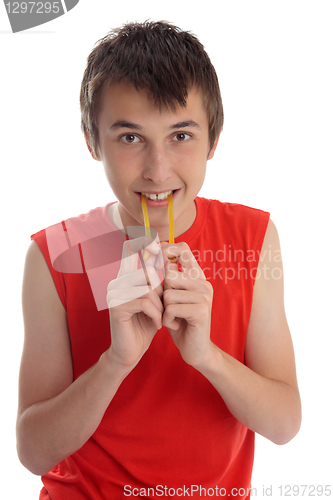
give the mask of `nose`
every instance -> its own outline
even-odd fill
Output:
[[[161,184],[165,182],[171,175],[171,167],[169,159],[167,153],[163,147],[163,145],[156,145],[150,145],[147,151],[144,161],[143,177],[147,180],[151,181],[155,184]]]

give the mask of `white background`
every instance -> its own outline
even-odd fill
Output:
[[[273,498],[280,498],[279,485],[332,485],[332,353],[332,212],[331,208],[333,111],[333,74],[332,70],[333,24],[332,1],[257,1],[207,0],[203,2],[182,2],[81,0],[73,10],[52,22],[21,33],[12,34],[3,3],[0,4],[0,46],[1,58],[0,101],[1,227],[1,399],[1,487],[6,499],[37,500],[41,480],[25,470],[16,457],[15,428],[18,371],[23,339],[21,308],[21,283],[25,255],[31,234],[53,223],[112,201],[114,197],[105,179],[101,164],[90,158],[80,130],[79,89],[87,55],[96,41],[110,29],[128,21],[167,20],[198,35],[210,55],[219,77],[225,112],[225,126],[216,155],[208,164],[207,180],[200,194],[207,197],[248,205],[269,211],[279,231],[284,259],[286,310],[294,341],[303,406],[303,426],[297,437],[287,445],[279,447],[258,436],[253,481],[260,499],[264,488],[272,486]]]

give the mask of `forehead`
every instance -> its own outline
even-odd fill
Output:
[[[122,82],[104,87],[101,97],[101,103],[98,121],[99,128],[108,127],[112,126],[114,122],[122,120],[140,124],[142,127],[162,123],[169,127],[171,122],[190,121],[197,123],[202,128],[208,130],[208,121],[201,91],[195,87],[189,90],[186,105],[183,107],[176,103],[173,109],[169,107],[156,105],[154,101],[145,89],[137,90],[133,85]]]

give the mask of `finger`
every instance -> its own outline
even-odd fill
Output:
[[[139,286],[147,285],[147,283],[143,269],[139,268],[132,272],[119,277],[119,276],[115,279],[109,282],[107,288],[107,292],[114,289],[126,289]]]
[[[117,276],[118,278],[126,275],[129,274],[134,271],[138,268],[138,258],[137,254],[131,252],[130,247],[128,241],[124,241],[122,256],[119,271]]]
[[[177,245],[173,244],[169,244],[165,242],[162,242],[161,245],[162,252],[164,261],[164,265],[167,265],[171,266],[170,269],[178,270],[178,259],[177,252],[173,251],[176,249]]]
[[[146,276],[146,272],[151,286],[153,290],[161,285],[161,281],[157,272],[152,266],[148,266],[144,269],[140,268],[130,273],[120,277],[118,277],[114,280],[110,281],[107,288],[107,292],[114,289],[125,289],[148,285]]]
[[[165,258],[165,265],[170,269],[176,270],[176,263],[171,262],[171,266],[167,261],[171,258],[177,259],[177,263],[181,265],[183,271],[192,269],[196,269],[197,273],[198,279],[206,279],[205,275],[194,256],[190,248],[184,241],[180,243],[174,244],[166,246],[163,246],[162,250]]]
[[[125,252],[138,253],[138,252],[147,248],[150,252],[151,253],[157,255],[160,250],[160,248],[157,242],[151,238],[147,236],[142,237],[126,240],[127,246],[127,248],[124,248],[126,246],[124,245],[123,250],[125,250]]]
[[[162,251],[160,246],[158,244],[158,252],[156,253],[152,253],[153,256],[155,260],[154,261],[150,261],[148,257],[148,259],[145,259],[147,264],[149,265],[153,265],[157,270],[164,270],[164,261]],[[150,246],[148,246],[146,250],[148,250],[150,253]]]
[[[177,286],[177,282],[179,282],[179,275],[182,274],[178,269],[178,264],[176,264],[176,265],[171,262],[166,262],[165,265],[165,272],[163,286],[165,291],[166,290],[170,288],[176,288]]]
[[[167,307],[166,307],[163,313],[162,318],[162,324],[167,328],[173,330],[178,330],[180,326],[182,320],[186,320],[187,313],[185,315],[184,304],[182,311],[179,305],[174,304]]]
[[[180,327],[183,320],[175,318],[174,320],[167,322],[166,321],[162,319],[162,325],[166,327],[167,329],[172,331],[173,330],[177,331]]]
[[[195,326],[201,323],[201,325],[210,320],[210,310],[203,304],[171,304],[166,307],[163,314],[162,321],[163,325],[174,330],[175,320],[179,323],[182,319],[186,321],[189,325]]]
[[[137,286],[137,287],[122,289],[116,289],[110,290],[107,294],[107,300],[108,308],[116,307],[117,306],[134,300],[141,297],[149,294],[149,290],[148,286]]]
[[[212,296],[212,287],[210,283],[206,279],[202,279],[201,272],[196,268],[187,269],[182,272],[176,271],[172,269],[169,269],[169,265],[167,263],[163,286],[165,291],[169,289],[173,289],[193,291],[198,293],[204,296]]]
[[[191,277],[194,279],[199,279],[206,280],[204,273],[198,263],[191,250],[186,243],[182,242],[177,249],[178,256],[177,254],[178,261],[182,267],[183,272],[190,272]]]
[[[160,248],[157,242],[146,236],[130,240],[126,240],[123,245],[121,264],[118,274],[119,277],[130,273],[134,271],[138,268],[138,264],[139,252],[142,252],[143,261],[146,261],[147,265],[151,265],[160,270],[163,266],[159,255],[161,252]]]
[[[163,298],[164,306],[166,307],[172,304],[205,304],[209,306],[211,302],[209,296],[198,291],[191,291],[180,289],[169,289],[164,291]]]
[[[107,295],[107,299],[108,307],[111,308],[118,306],[118,305],[127,303],[142,297],[148,298],[162,314],[164,307],[161,300],[161,296],[156,290],[152,291],[148,291],[148,286],[142,286],[129,289],[118,289],[109,291]]]
[[[129,320],[134,314],[143,313],[151,319],[156,329],[159,330],[162,326],[162,312],[161,308],[156,306],[148,297],[142,297],[127,303],[124,312]],[[111,320],[116,311],[115,307],[116,308],[123,309],[124,305],[121,299],[114,299],[113,306],[110,310]]]

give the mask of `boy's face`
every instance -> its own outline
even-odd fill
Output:
[[[161,241],[168,239],[168,205],[167,194],[172,190],[173,196],[175,227],[175,236],[182,234],[193,224],[197,213],[194,200],[204,181],[207,160],[213,157],[217,141],[211,152],[209,147],[208,122],[201,95],[195,88],[188,93],[187,104],[185,108],[178,106],[175,110],[165,109],[159,110],[145,90],[138,91],[131,85],[120,83],[104,90],[100,115],[98,121],[100,154],[98,159],[102,160],[109,183],[119,202],[120,215],[125,226],[144,224],[140,197],[141,193],[151,194],[153,199],[157,193],[162,200],[147,199],[150,224],[158,233]]]

